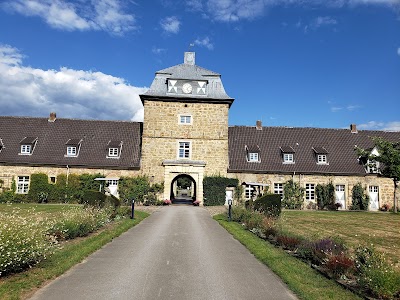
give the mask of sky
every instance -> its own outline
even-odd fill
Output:
[[[260,119],[265,126],[348,128],[350,124],[357,124],[357,129],[400,131],[400,0],[148,0],[0,0],[0,116],[15,116],[47,117],[54,110],[59,118],[143,121],[143,108],[139,97],[151,84],[156,71],[182,63],[185,51],[195,51],[197,65],[221,74],[224,87],[228,95],[235,99],[229,113],[229,124],[252,126]]]

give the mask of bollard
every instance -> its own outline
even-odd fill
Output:
[[[232,219],[232,201],[230,198],[228,201],[228,218],[230,222]]]
[[[132,199],[131,208],[131,214],[130,218],[133,219],[134,219],[134,205],[135,201],[136,200]]]

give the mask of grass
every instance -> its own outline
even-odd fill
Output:
[[[286,210],[282,212],[281,221],[281,226],[283,230],[309,238],[323,238],[336,236],[341,238],[349,247],[354,248],[360,244],[365,245],[372,245],[378,250],[386,254],[387,259],[396,266],[394,267],[400,270],[400,214],[377,212],[355,212],[335,211],[331,212],[327,211],[296,211]]]
[[[331,299],[344,300],[361,299],[350,291],[346,290],[334,282],[322,276],[305,263],[289,255],[282,250],[275,247],[246,230],[240,224],[233,222],[228,222],[225,215],[218,215],[214,217],[217,221],[252,253],[258,259],[265,264],[284,281],[293,292],[301,299],[315,300],[324,299]]]
[[[149,215],[145,212],[135,211],[135,220],[123,219],[110,224],[103,229],[87,237],[65,242],[60,250],[56,251],[51,257],[29,270],[24,272],[8,276],[0,279],[0,299],[23,299],[29,296],[36,289],[42,286],[48,281],[53,279],[59,276],[113,239],[137,224]],[[44,204],[46,205],[36,205],[38,214],[39,218],[43,213],[48,214],[55,215],[63,209],[69,209],[70,205]],[[31,210],[34,205],[26,204],[18,204],[21,208],[21,212],[27,212]],[[5,205],[0,205],[0,211],[10,209],[10,207]],[[18,205],[13,204],[14,207]]]

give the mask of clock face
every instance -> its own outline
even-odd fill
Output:
[[[183,93],[188,94],[192,92],[192,85],[189,83],[185,83],[184,85],[183,83],[182,89]]]

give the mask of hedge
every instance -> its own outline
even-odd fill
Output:
[[[275,217],[279,217],[281,213],[281,195],[277,194],[265,194],[259,198],[255,201],[254,202],[254,210],[258,211],[268,216]]]
[[[203,185],[204,205],[207,206],[213,206],[224,205],[225,201],[226,187],[237,187],[239,182],[237,178],[228,178],[220,176],[211,176],[209,177],[205,177],[203,181]]]

